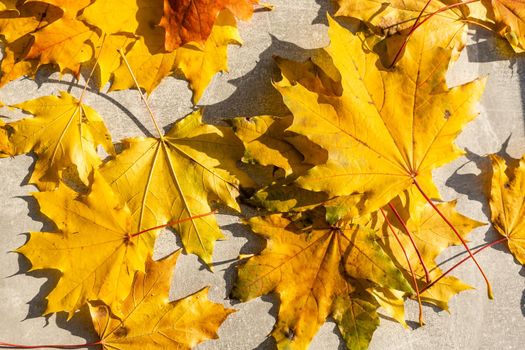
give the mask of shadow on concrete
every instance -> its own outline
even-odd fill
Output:
[[[329,13],[332,17],[335,12],[335,9],[333,4],[331,0],[316,0],[316,2],[320,7],[318,13],[318,15],[313,19],[312,24],[323,24],[328,25],[327,17]]]
[[[274,56],[281,56],[298,61],[303,61],[310,57],[312,50],[307,50],[289,42],[280,40],[271,34],[271,45],[259,55],[259,59],[254,69],[243,76],[235,79],[229,80],[229,83],[236,87],[234,93],[224,100],[215,104],[206,106],[204,112],[205,119],[209,122],[234,116],[241,116],[248,117],[262,115],[270,115],[283,116],[289,113],[287,108],[283,102],[281,96],[273,86],[271,82],[280,80],[280,73],[278,68],[273,59]]]

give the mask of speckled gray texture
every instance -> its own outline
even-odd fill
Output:
[[[502,151],[519,158],[525,151],[524,108],[525,59],[501,57],[492,34],[473,31],[468,46],[449,74],[450,84],[458,84],[480,76],[488,76],[487,89],[481,104],[481,115],[465,128],[458,141],[459,145],[468,149],[468,155],[435,172],[435,178],[445,199],[458,199],[460,212],[487,223],[488,208],[482,192],[483,182],[479,173],[488,166],[482,155]],[[466,264],[457,270],[457,275],[478,289],[460,294],[452,300],[449,313],[424,307],[427,326],[416,329],[404,329],[398,324],[383,317],[370,349],[523,349],[525,345],[525,272],[510,255],[498,249],[491,249],[478,256],[494,286],[495,300],[491,301],[486,298],[483,281],[472,264]],[[284,113],[285,108],[270,82],[276,71],[271,56],[278,55],[296,59],[307,57],[308,50],[328,44],[326,22],[327,0],[273,0],[275,11],[256,13],[252,21],[239,25],[245,46],[230,48],[230,73],[215,77],[201,103],[206,108],[205,117],[209,122],[226,117]],[[27,270],[27,262],[10,251],[23,244],[28,231],[41,229],[43,224],[34,201],[28,197],[35,188],[23,185],[33,161],[31,157],[21,156],[12,159],[0,159],[0,267],[0,340],[29,344],[56,343],[81,343],[95,338],[85,311],[66,324],[64,314],[47,318],[37,317],[42,310],[41,300],[54,282],[46,282],[45,274],[24,275],[17,272]],[[248,234],[235,216],[221,214],[218,219],[228,239],[217,243],[214,256],[215,273],[205,270],[194,256],[182,255],[176,268],[171,293],[171,298],[180,298],[210,284],[210,297],[214,300],[232,306],[227,298],[234,275],[233,262],[240,252],[247,253],[259,250],[261,242]],[[233,303],[238,312],[229,317],[220,330],[220,339],[202,344],[198,349],[272,349],[273,343],[267,336],[272,328],[277,308],[274,297],[266,297],[243,304]],[[90,91],[85,101],[103,115],[115,140],[128,136],[144,135],[145,130],[153,130],[136,90],[100,95]],[[164,126],[191,112],[190,94],[185,82],[168,77],[150,97],[151,104]],[[52,75],[50,79],[39,78],[40,86],[32,80],[20,80],[0,90],[0,101],[13,103],[67,89],[77,95],[80,88],[70,85],[71,78]],[[338,349],[341,345],[333,322],[327,322],[312,342],[311,349]],[[178,243],[172,234],[166,232],[159,238],[155,254],[160,257],[176,249]],[[493,240],[497,236],[487,227],[478,228],[471,236],[473,245]],[[409,320],[417,320],[417,305],[408,302],[407,315]],[[443,259],[459,253],[462,249],[452,249]]]

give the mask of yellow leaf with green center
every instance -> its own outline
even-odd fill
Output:
[[[240,212],[236,199],[240,181],[248,181],[236,167],[236,161],[242,157],[243,148],[241,143],[229,128],[203,124],[200,110],[177,122],[167,134],[158,138],[132,138],[123,141],[124,150],[100,169],[103,174],[112,187],[130,207],[134,220],[134,228],[138,231],[154,226],[166,224],[172,220],[187,220],[173,226],[178,233],[187,252],[197,254],[205,263],[210,263],[215,240],[223,237],[213,214],[189,220],[189,218],[210,213],[213,209],[212,202],[218,201]],[[233,175],[238,174],[242,180]]]
[[[103,349],[110,350],[190,349],[205,340],[218,338],[217,330],[229,314],[235,310],[225,308],[221,305],[209,301],[207,297],[208,289],[204,289],[184,298],[171,302],[169,300],[170,281],[179,252],[175,252],[172,256],[153,262],[149,256],[146,265],[145,272],[137,272],[132,286],[126,299],[121,300],[120,307],[122,314],[122,318],[118,318],[112,313],[113,309],[101,303],[90,303],[90,311],[95,329],[99,335]]]
[[[356,217],[375,211],[412,186],[415,178],[430,197],[439,197],[431,176],[432,170],[455,159],[464,153],[453,143],[463,126],[477,116],[476,106],[484,87],[484,80],[478,80],[450,89],[446,85],[445,77],[450,60],[451,50],[429,46],[424,31],[416,32],[412,38],[403,57],[395,69],[389,70],[382,67],[378,57],[375,53],[363,50],[361,39],[330,19],[329,35],[332,43],[325,49],[341,76],[342,95],[338,96],[310,90],[295,80],[291,81],[285,76],[276,86],[294,117],[292,125],[288,130],[305,136],[329,152],[326,164],[315,166],[297,180],[298,185],[308,190],[326,192],[330,197],[347,196],[352,200],[350,215]]]
[[[96,111],[65,92],[61,92],[59,96],[45,96],[13,106],[33,115],[35,117],[9,123],[5,126],[10,132],[10,139],[13,155],[23,154],[33,152],[37,155],[37,161],[29,182],[38,186],[40,190],[49,189],[54,189],[59,183],[62,171],[70,167],[75,167],[81,180],[87,185],[89,175],[93,169],[99,166],[101,161],[97,153],[97,147],[101,144],[108,153],[113,154],[114,150],[110,136],[102,119]]]
[[[54,222],[57,228],[57,232],[33,232],[26,244],[16,251],[29,259],[32,265],[31,270],[54,269],[61,273],[57,284],[47,296],[47,307],[44,314],[64,311],[68,312],[70,317],[89,300],[101,300],[112,307],[114,313],[121,316],[118,303],[128,295],[136,271],[144,271],[146,260],[153,249],[156,234],[152,231],[133,237],[136,232],[132,230],[132,216],[127,206],[123,205],[99,173],[94,171],[91,188],[87,195],[80,195],[62,183],[55,191],[33,193],[42,213]]]
[[[343,224],[339,227],[333,227],[321,220],[316,220],[311,227],[303,229],[297,224],[279,214],[249,219],[248,223],[255,233],[267,239],[266,248],[258,255],[250,259],[238,269],[238,277],[232,295],[244,301],[273,292],[277,293],[280,299],[278,318],[272,334],[276,341],[279,349],[305,349],[326,319],[332,313],[334,300],[338,297],[345,297],[354,289],[348,281],[348,276],[355,278],[369,280],[380,285],[411,292],[410,286],[388,256],[380,247],[373,232],[357,225]]]

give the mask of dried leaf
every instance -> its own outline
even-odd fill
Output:
[[[129,296],[121,302],[122,318],[118,318],[112,314],[112,309],[103,304],[90,303],[90,310],[95,328],[100,337],[103,348],[109,350],[122,349],[120,350],[189,349],[206,340],[218,338],[217,330],[222,323],[234,310],[225,308],[221,305],[212,302],[207,299],[208,287],[180,300],[169,302],[168,297],[171,277],[179,252],[154,263],[149,256],[146,265],[145,272],[137,272]]]

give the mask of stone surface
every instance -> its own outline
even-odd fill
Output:
[[[504,152],[519,158],[525,151],[525,138],[523,104],[525,100],[525,60],[514,55],[502,56],[499,46],[505,46],[488,32],[472,31],[467,48],[448,76],[452,86],[488,74],[488,85],[481,104],[481,115],[465,128],[457,143],[468,150],[468,155],[437,171],[435,177],[445,200],[459,198],[459,211],[473,218],[487,223],[488,207],[482,191],[485,182],[479,173],[488,166],[484,154]],[[525,272],[510,255],[498,248],[486,251],[478,257],[494,286],[495,300],[487,300],[482,279],[473,264],[464,264],[455,274],[477,289],[460,294],[451,301],[451,314],[424,307],[427,326],[415,329],[406,329],[384,317],[372,341],[370,349],[522,349],[525,342]],[[275,75],[274,54],[296,59],[307,57],[308,50],[328,44],[325,12],[329,9],[325,0],[272,0],[275,11],[256,13],[252,21],[239,25],[245,46],[230,48],[230,73],[217,76],[209,87],[201,104],[206,107],[206,120],[219,123],[220,118],[264,114],[283,114],[286,110],[270,81]],[[27,231],[38,231],[46,224],[38,213],[38,208],[29,195],[35,188],[25,185],[33,160],[29,155],[0,160],[0,293],[0,340],[28,344],[59,343],[81,343],[95,339],[87,312],[82,312],[68,323],[64,316],[39,317],[43,307],[41,301],[55,281],[46,273],[19,274],[28,268],[27,260],[8,252],[24,244]],[[241,304],[229,301],[227,297],[234,277],[234,262],[239,253],[252,253],[259,250],[262,242],[252,237],[235,216],[222,214],[218,217],[228,240],[217,243],[214,256],[215,274],[205,270],[194,256],[181,255],[175,273],[170,297],[179,298],[211,284],[210,298],[239,310],[224,323],[220,331],[220,339],[201,344],[198,349],[272,349],[274,344],[267,336],[271,331],[277,310],[275,300],[272,296]],[[115,142],[124,137],[148,134],[153,128],[136,91],[116,92],[103,95],[90,90],[85,101],[105,117]],[[167,125],[191,112],[190,93],[184,81],[167,78],[149,99],[162,125]],[[6,103],[15,103],[56,92],[62,88],[78,95],[80,89],[69,76],[52,75],[49,79],[41,75],[37,81],[23,80],[15,82],[0,91],[0,100]],[[333,322],[326,322],[312,343],[311,349],[343,349]],[[166,231],[159,240],[154,255],[160,257],[177,249],[178,243],[173,235]],[[472,246],[495,240],[496,234],[487,226],[477,229],[472,235]],[[407,307],[408,320],[417,320],[417,304],[408,302]],[[443,261],[462,251],[458,248],[450,251]]]

